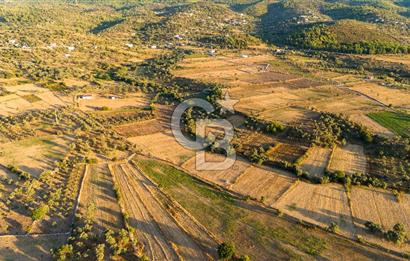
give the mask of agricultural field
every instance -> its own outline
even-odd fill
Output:
[[[62,136],[52,136],[37,137],[20,140],[20,141],[4,143],[0,144],[0,164],[5,166],[12,165],[37,177],[44,171],[52,169],[54,162],[60,159],[62,159],[68,150],[68,144],[73,141],[70,137]]]
[[[410,94],[408,91],[404,90],[390,88],[376,83],[368,82],[357,84],[348,87],[355,91],[361,93],[366,96],[387,106],[389,106],[401,110],[410,111]]]
[[[371,118],[375,121],[379,123],[381,125],[389,129],[398,135],[400,135],[404,137],[410,137],[410,118],[409,114],[405,113],[395,112],[383,111],[385,112],[378,112],[370,113],[369,116]]]
[[[187,149],[178,143],[172,133],[168,132],[157,132],[157,133],[140,136],[129,137],[128,139],[131,143],[135,144],[136,148],[145,154],[151,155],[158,158],[171,162],[175,164],[181,164],[194,155],[195,153],[194,151]]]
[[[183,163],[181,167],[185,169],[189,172],[213,183],[226,187],[232,186],[237,180],[251,165],[243,159],[239,158],[236,159],[235,164],[226,170],[204,170],[204,166],[196,162],[196,156]],[[206,163],[213,162],[219,162],[224,161],[225,157],[215,154],[206,153],[205,157]]]
[[[247,253],[253,260],[280,259],[290,257],[306,260],[313,260],[319,257],[324,257],[330,259],[338,259],[341,255],[348,254],[353,258],[367,260],[376,259],[379,251],[374,249],[364,249],[361,245],[354,246],[343,239],[319,230],[306,228],[275,216],[265,209],[261,209],[249,201],[238,201],[230,195],[199,182],[187,174],[168,165],[151,159],[139,159],[134,161],[145,174],[155,181],[165,192],[173,197],[186,209],[221,240],[229,238],[237,245],[241,245],[240,254]],[[398,260],[394,257],[383,255],[383,258]],[[256,239],[260,244],[253,244]],[[330,203],[329,207],[335,205]],[[311,184],[312,188],[317,187]],[[329,199],[324,197],[325,201]]]
[[[269,206],[273,206],[276,201],[290,188],[295,185],[296,179],[288,173],[286,172],[275,169],[265,169],[253,166],[249,166],[243,174],[237,179],[235,183],[230,185],[228,188],[232,190],[245,196],[249,196]]]
[[[185,260],[206,260],[208,255],[211,257],[215,254],[202,251],[201,247],[194,238],[201,235],[192,235],[188,234],[188,230],[193,228],[183,228],[179,222],[172,216],[156,197],[154,192],[156,188],[140,172],[129,165],[123,164],[112,166],[113,174],[118,185],[122,197],[125,201],[123,207],[130,216],[129,221],[132,227],[140,228],[140,236],[139,240],[144,243],[149,258],[157,260],[170,259],[172,260],[182,258]],[[195,226],[193,220],[189,226]]]
[[[354,144],[348,144],[344,146],[336,146],[333,150],[328,167],[329,171],[340,171],[344,172],[348,174],[362,173],[363,174],[367,173],[368,166],[366,156],[363,149],[363,146]]]
[[[96,164],[88,165],[84,177],[83,185],[79,199],[80,203],[79,210],[81,214],[85,215],[91,205],[92,207],[93,217],[95,224],[95,228],[99,230],[100,233],[104,232],[106,229],[110,229],[114,231],[118,231],[124,227],[123,218],[120,207],[117,200],[112,177],[108,165],[109,164]]]
[[[39,87],[33,84],[23,84],[25,85],[10,86],[6,86],[2,88],[8,93],[4,96],[0,96],[0,115],[5,116],[13,115],[29,110],[42,109],[46,109],[52,107],[65,106],[65,103],[57,96],[54,93],[47,89]]]
[[[407,260],[410,254],[410,124],[410,62],[410,7],[405,0],[333,1],[320,0],[310,1],[279,0],[273,1],[183,1],[87,0],[30,1],[0,0],[0,198],[0,260],[136,260],[262,260]],[[195,140],[195,132],[205,126],[207,136],[204,162],[199,162],[196,153],[179,143],[172,132],[178,127],[187,139]],[[234,134],[227,151],[223,152],[223,128],[205,123],[231,121]],[[223,162],[234,151],[237,159],[229,169],[212,171],[207,164]],[[188,101],[188,108],[174,121],[176,108]]]
[[[409,245],[404,243],[401,247],[394,244],[383,239],[382,237],[373,235],[367,231],[364,225],[368,221],[381,225],[382,229],[386,231],[391,230],[395,224],[400,223],[404,224],[405,228],[410,227],[409,211],[410,211],[408,199],[409,199],[408,194],[401,195],[399,199],[390,192],[376,189],[360,188],[354,187],[351,192],[350,196],[352,208],[353,221],[358,228],[357,233],[362,236],[367,240],[380,244],[388,248],[392,248],[402,252],[409,251]]]
[[[347,194],[342,185],[322,185],[322,186],[310,184],[304,182],[300,182],[287,191],[285,193],[274,205],[275,207],[288,214],[299,219],[304,220],[322,227],[326,228],[333,222],[339,225],[341,233],[349,237],[353,237],[355,233],[355,229],[353,224],[348,201]]]
[[[302,170],[310,175],[317,177],[322,177],[328,165],[332,150],[328,148],[324,148],[318,147],[314,147],[310,148],[307,153],[309,155],[301,162],[300,166],[301,170]]]

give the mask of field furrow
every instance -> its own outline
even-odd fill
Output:
[[[119,165],[114,165],[114,174],[119,184],[124,206],[130,217],[129,220],[130,225],[138,230],[139,240],[144,244],[146,253],[151,260],[177,260],[178,258],[174,250],[170,244],[164,237],[159,227],[137,195],[138,192],[130,184],[126,174]]]

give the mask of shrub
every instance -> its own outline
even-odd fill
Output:
[[[227,243],[225,242],[219,245],[217,250],[219,258],[224,259],[231,259],[234,255],[235,250],[235,246],[231,243]]]

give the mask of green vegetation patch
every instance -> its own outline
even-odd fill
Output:
[[[397,134],[403,137],[410,137],[410,115],[406,114],[407,113],[389,112],[385,111],[383,112],[379,112],[369,113],[368,115],[369,117],[383,126],[391,130]]]
[[[34,102],[42,101],[41,98],[40,98],[37,96],[33,94],[31,94],[27,95],[21,96],[22,98],[31,103],[36,103]]]

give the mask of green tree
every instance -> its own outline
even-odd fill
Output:
[[[225,242],[219,245],[217,250],[219,258],[228,260],[232,258],[234,254],[235,250],[235,246],[231,243],[227,243]]]

